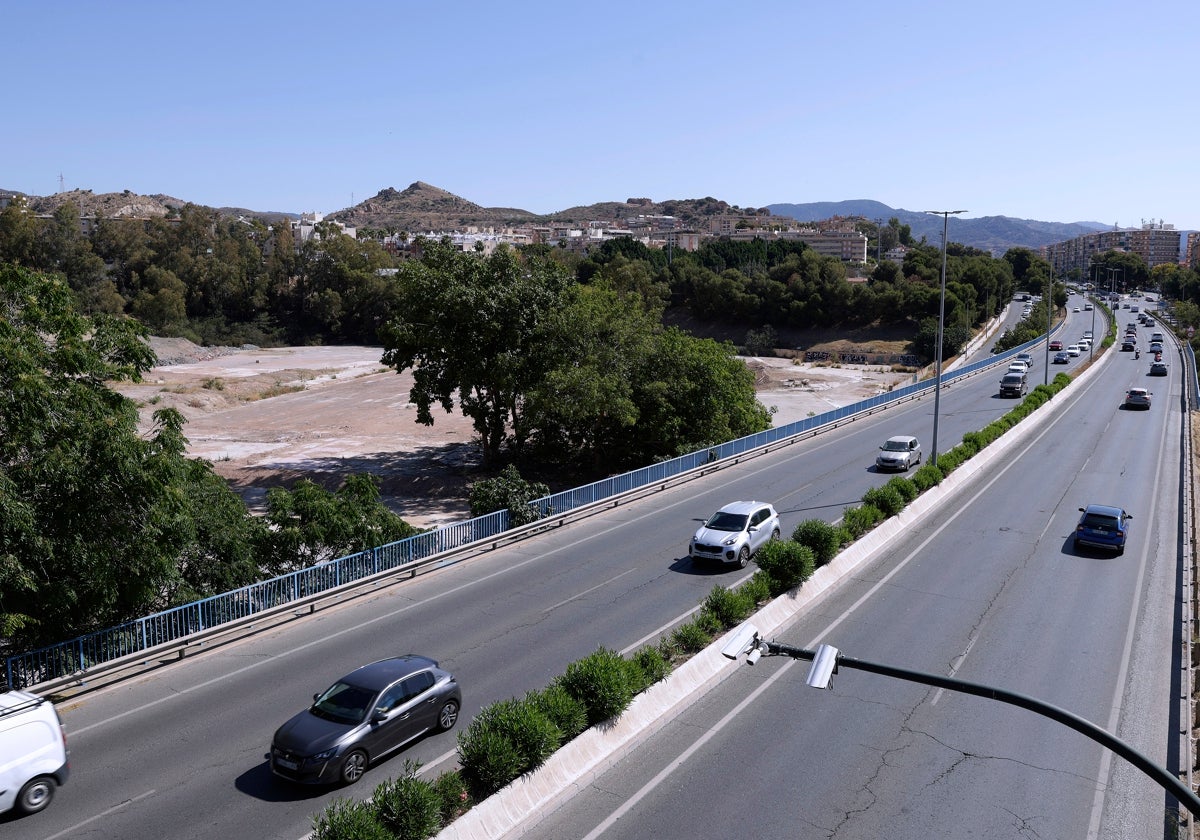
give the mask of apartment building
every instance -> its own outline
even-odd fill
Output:
[[[1181,234],[1174,226],[1159,222],[1145,222],[1138,228],[1108,230],[1083,235],[1067,241],[1044,246],[1041,250],[1043,255],[1050,263],[1056,275],[1062,276],[1074,271],[1086,272],[1090,264],[1103,253],[1112,250],[1134,253],[1140,256],[1150,268],[1160,264],[1178,264],[1180,257]]]

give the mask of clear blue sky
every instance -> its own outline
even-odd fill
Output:
[[[390,188],[422,180],[484,206],[519,207],[539,214],[602,201],[714,197],[742,207],[869,198],[906,210],[967,209],[967,216],[1003,215],[1058,222],[1095,221],[1127,227],[1158,219],[1182,229],[1200,229],[1200,111],[1195,107],[1200,1],[1168,0],[1147,6],[1098,0],[987,2],[709,2],[584,3],[386,2],[107,2],[10,2],[4,12],[5,128],[0,137],[0,187],[40,195],[74,188],[170,195],[206,205],[330,213]]]

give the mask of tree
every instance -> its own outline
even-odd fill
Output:
[[[154,359],[138,322],[104,315],[89,318],[76,311],[70,289],[60,280],[9,264],[0,269],[0,398],[0,632],[12,645],[45,642],[116,623],[163,605],[181,584],[177,558],[197,533],[188,525],[193,502],[188,491],[203,482],[184,456],[183,418],[173,410],[158,411],[154,431],[140,436],[135,403],[106,387],[109,380],[140,379]],[[212,521],[211,530],[232,533],[246,514],[240,503],[237,509],[213,506],[209,517],[231,510],[231,521]]]
[[[632,462],[645,463],[667,456],[676,456],[767,429],[770,425],[770,412],[757,401],[753,373],[736,356],[732,345],[693,337],[676,328],[668,328],[656,337],[654,344],[634,378],[634,403],[638,406],[639,419],[624,450]]]
[[[522,427],[523,398],[544,376],[551,363],[538,340],[543,322],[562,306],[572,279],[561,267],[547,260],[523,261],[513,249],[502,247],[486,257],[458,252],[446,241],[427,246],[420,261],[407,263],[399,270],[395,318],[382,329],[383,362],[401,372],[412,368],[415,380],[410,395],[417,408],[418,422],[433,425],[432,407],[436,402],[448,413],[457,405],[479,434],[485,468],[498,460],[514,429]]]
[[[317,563],[336,559],[412,536],[419,532],[388,509],[381,501],[378,480],[368,473],[348,477],[336,492],[330,493],[310,480],[300,480],[291,491],[281,488],[271,488],[267,494],[266,530],[263,539],[266,564],[271,572],[279,574]]]

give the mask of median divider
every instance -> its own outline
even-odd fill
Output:
[[[728,632],[634,699],[627,709],[617,718],[590,728],[560,748],[539,769],[522,776],[457,818],[437,835],[438,840],[495,840],[520,837],[538,825],[546,816],[633,751],[740,666],[723,656],[720,650],[742,626]],[[1056,415],[1050,400],[893,516],[878,525],[817,570],[802,586],[773,600],[748,619],[765,639],[789,626],[809,606],[851,574],[859,571],[899,536],[958,495],[972,479],[1043,428]],[[1088,381],[1103,368],[1103,356],[1073,379],[1077,385]]]

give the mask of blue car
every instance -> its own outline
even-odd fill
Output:
[[[1131,515],[1122,508],[1097,504],[1092,504],[1078,509],[1083,513],[1075,530],[1074,541],[1077,548],[1083,546],[1111,550],[1118,554],[1123,553],[1127,538]]]

